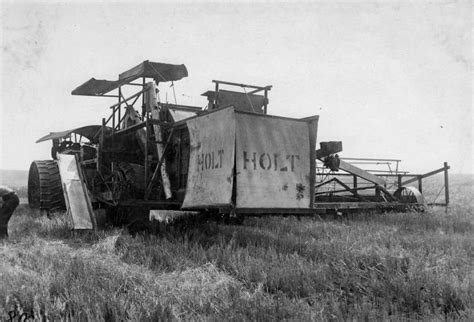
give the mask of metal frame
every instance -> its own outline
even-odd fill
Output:
[[[181,203],[172,201],[152,201],[148,200],[150,194],[156,182],[156,178],[164,159],[157,159],[157,166],[153,170],[150,179],[150,161],[147,156],[150,148],[149,143],[156,143],[150,136],[152,125],[159,125],[166,129],[170,129],[164,149],[165,153],[173,136],[173,125],[150,118],[150,114],[145,112],[145,93],[148,89],[146,87],[146,77],[142,77],[142,84],[132,83],[125,84],[117,88],[118,92],[118,102],[110,106],[111,114],[107,119],[103,118],[101,135],[99,147],[97,154],[97,169],[100,173],[103,166],[101,157],[105,137],[103,129],[110,123],[112,123],[112,129],[111,137],[131,132],[137,131],[142,128],[146,128],[146,136],[143,159],[144,159],[144,180],[146,189],[142,200],[128,200],[120,202],[120,205],[137,205],[151,207],[155,209],[175,209]],[[121,108],[135,108],[134,106],[142,97],[142,122],[123,129],[120,129],[126,115],[126,110],[122,114]],[[138,86],[142,87],[138,92],[126,98],[122,95],[122,87],[126,85]],[[192,109],[193,107],[186,106],[185,109]],[[127,103],[133,99],[131,104]]]
[[[450,202],[449,191],[449,178],[448,171],[450,167],[446,161],[442,168],[423,174],[412,174],[405,171],[398,171],[398,165],[402,160],[390,159],[373,159],[351,158],[340,158],[346,160],[352,160],[358,162],[362,160],[369,161],[369,162],[363,164],[383,164],[387,162],[396,162],[397,165],[394,171],[379,171],[373,174],[380,177],[397,179],[395,185],[397,189],[412,183],[417,182],[419,191],[423,193],[423,179],[427,178],[440,173],[444,173],[444,184],[442,188],[444,190],[445,202],[438,202],[428,203],[429,206],[441,206],[448,207]],[[362,183],[366,186],[359,186],[359,177],[355,175],[347,173],[331,172],[325,173],[320,171],[319,176],[326,176],[326,179],[316,185],[316,189],[332,182],[336,182],[345,189],[322,191],[324,192],[316,192],[314,196],[329,194],[334,194],[346,192],[349,192],[353,195],[362,190],[375,190],[376,195],[381,191],[390,198],[393,195],[388,191],[386,185],[385,187],[367,182]],[[337,177],[353,177],[352,189]],[[370,172],[376,172],[373,170],[366,170]],[[317,169],[322,170],[322,167],[317,167]]]

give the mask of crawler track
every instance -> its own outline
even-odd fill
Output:
[[[28,179],[28,201],[31,208],[46,210],[65,209],[65,204],[58,166],[55,160],[39,160],[31,162]]]

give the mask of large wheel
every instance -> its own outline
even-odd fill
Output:
[[[424,211],[427,206],[427,202],[421,192],[417,189],[413,187],[407,186],[399,187],[394,194],[394,197],[400,202],[407,204],[407,208],[410,210],[420,211]]]
[[[28,179],[28,201],[31,208],[43,210],[48,210],[65,209],[65,204],[62,186],[57,163],[53,160],[42,160],[40,161],[33,161],[30,167]]]

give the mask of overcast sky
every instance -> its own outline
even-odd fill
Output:
[[[122,72],[145,60],[187,65],[189,77],[175,84],[178,104],[204,106],[207,100],[199,95],[212,87],[211,79],[215,79],[260,85],[271,85],[269,114],[293,117],[320,115],[318,141],[342,140],[344,149],[342,156],[397,158],[403,159],[402,168],[414,172],[425,172],[441,167],[443,161],[448,161],[455,173],[473,173],[472,48],[472,7],[469,1],[402,2],[386,1],[337,4],[327,2],[311,3],[265,3],[227,2],[223,4],[211,3],[162,3],[143,1],[112,3],[81,1],[41,2],[1,1],[2,63],[0,169],[28,169],[31,160],[49,159],[50,143],[34,144],[37,139],[48,133],[91,124],[100,124],[101,118],[109,114],[108,106],[116,102],[106,98],[71,96],[70,91],[92,77],[113,80]]]

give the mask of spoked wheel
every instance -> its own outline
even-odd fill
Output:
[[[394,196],[398,201],[407,205],[407,209],[410,210],[418,211],[422,212],[426,209],[427,205],[425,198],[419,190],[413,187],[399,187],[394,194]]]

